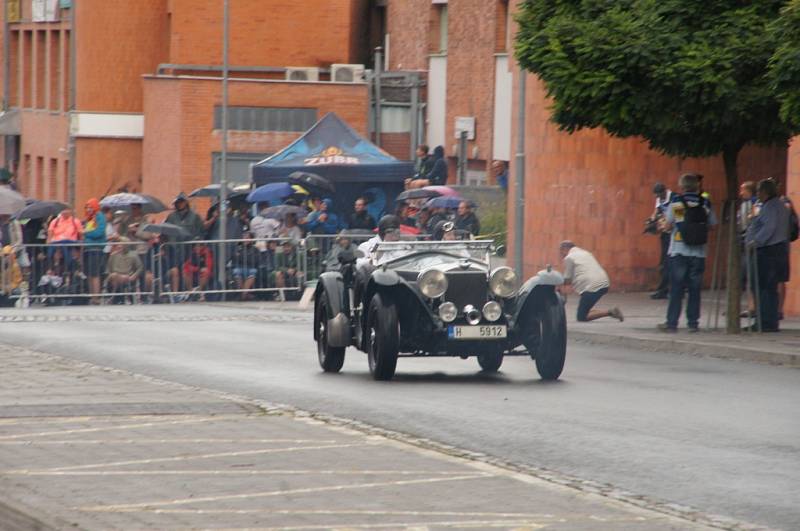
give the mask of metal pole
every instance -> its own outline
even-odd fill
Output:
[[[375,144],[379,147],[381,147],[382,115],[382,105],[381,84],[383,68],[382,49],[380,46],[375,49],[375,112]]]
[[[223,0],[223,67],[222,90],[222,138],[219,206],[219,238],[224,242],[227,237],[227,195],[228,177],[227,173],[228,111],[228,88],[229,66],[229,0]],[[219,277],[223,291],[222,298],[226,296],[224,292],[227,286],[226,263],[226,256],[227,246],[223,242],[219,248]]]
[[[720,231],[718,232],[715,244],[715,252],[712,270],[712,276],[711,291],[715,308],[715,322],[714,329],[716,329],[718,324],[719,310],[720,305],[719,294],[721,283],[718,276],[719,268],[719,263],[721,244],[724,235],[724,231]],[[706,328],[710,330],[711,326],[712,312],[708,312],[707,319],[707,324]],[[725,211],[727,203],[723,203],[720,212],[720,219],[724,219]]]
[[[69,67],[69,105],[68,114],[71,118],[74,114],[76,110],[77,76],[77,47],[76,42],[77,30],[76,17],[77,3],[81,0],[73,0],[71,5],[70,14],[70,47],[69,52],[70,56]],[[68,204],[74,207],[77,199],[76,184],[77,175],[76,166],[77,151],[75,139],[71,126],[68,141],[69,162],[68,163]]]
[[[516,165],[514,190],[515,194],[514,212],[515,216],[514,229],[514,268],[520,277],[524,277],[523,270],[524,264],[523,257],[524,235],[525,159],[525,150],[526,140],[525,136],[526,114],[526,84],[527,72],[520,66],[519,70],[518,99],[517,142],[517,152],[515,158]]]
[[[418,137],[418,132],[419,128],[418,124],[419,114],[419,79],[416,75],[412,81],[411,93],[410,98],[411,98],[410,117],[410,135],[411,139],[410,146],[410,160],[415,160],[417,146],[421,143]]]
[[[458,184],[463,186],[467,184],[467,164],[468,156],[467,152],[468,146],[467,147],[468,133],[465,131],[461,131],[459,137],[458,159],[457,164]]]
[[[8,15],[8,0],[4,0],[3,8],[4,10],[3,47],[4,56],[3,71],[3,110],[5,111],[9,108],[10,86],[10,52],[9,54],[10,37]],[[6,153],[6,159],[9,157]]]

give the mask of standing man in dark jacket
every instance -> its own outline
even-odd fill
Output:
[[[672,199],[673,194],[663,183],[657,182],[653,188],[653,193],[655,197],[655,207],[653,213],[647,221],[655,224],[656,232],[660,238],[661,249],[659,268],[661,276],[660,282],[655,292],[651,295],[651,299],[667,299],[669,291],[669,268],[668,252],[671,239],[671,232],[663,230],[665,215],[665,211]]]
[[[455,224],[455,230],[470,232],[473,236],[477,236],[480,232],[480,223],[476,215],[472,211],[470,203],[467,201],[463,201],[459,204]]]
[[[758,183],[758,196],[762,206],[748,228],[746,239],[747,246],[755,247],[758,279],[759,306],[757,310],[761,323],[761,330],[765,332],[777,332],[779,328],[779,310],[778,283],[788,276],[789,258],[789,226],[790,212],[779,197],[776,182],[767,178]]]
[[[354,207],[354,212],[348,224],[348,229],[353,230],[363,230],[374,231],[377,226],[375,219],[370,215],[366,208],[366,200],[360,196],[355,202]]]
[[[173,201],[173,206],[175,210],[166,218],[166,222],[181,227],[187,234],[187,240],[193,240],[203,238],[204,224],[199,215],[190,208],[187,197],[182,191]],[[187,244],[179,243],[181,238],[169,238],[169,242],[165,246],[174,248],[172,252],[175,259],[169,271],[169,275],[171,280],[171,289],[174,291],[179,291],[180,274],[179,267],[192,255],[192,248]]]

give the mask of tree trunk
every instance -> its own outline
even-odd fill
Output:
[[[724,149],[723,154],[727,188],[727,200],[722,210],[723,218],[717,235],[720,239],[723,235],[723,230],[728,229],[729,250],[727,268],[727,299],[726,332],[730,334],[737,334],[741,332],[739,315],[741,310],[741,257],[740,242],[737,225],[736,214],[736,208],[739,185],[737,159],[742,147],[731,146]],[[722,223],[727,215],[727,227]]]

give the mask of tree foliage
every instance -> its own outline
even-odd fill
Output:
[[[776,80],[768,68],[779,46],[779,32],[773,31],[786,0],[526,0],[519,14],[520,29],[516,44],[516,55],[523,67],[539,75],[553,101],[552,118],[564,131],[601,127],[617,137],[640,136],[647,140],[652,148],[669,155],[703,157],[728,152],[735,155],[745,144],[782,145],[796,132],[783,117],[796,106],[797,94],[783,101],[784,115],[774,91]],[[800,31],[796,22],[792,33]]]
[[[781,117],[787,122],[800,125],[800,0],[791,0],[787,5],[773,25],[773,32],[778,43],[777,49],[770,61],[769,70],[771,76],[773,88],[781,105]]]

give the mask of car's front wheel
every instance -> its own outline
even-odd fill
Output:
[[[500,368],[504,359],[503,353],[494,353],[488,354],[482,354],[478,356],[478,362],[483,372],[492,373],[497,372]]]
[[[390,380],[395,373],[399,350],[399,322],[397,309],[395,305],[388,301],[380,294],[376,294],[372,299],[369,306],[367,333],[367,350],[370,372],[375,380]]]
[[[345,357],[345,347],[331,347],[328,343],[328,328],[329,304],[327,294],[323,292],[317,307],[317,313],[315,317],[315,321],[317,340],[318,360],[320,365],[324,372],[333,373],[337,373],[342,369]]]
[[[560,377],[565,363],[567,335],[565,308],[558,296],[552,296],[545,301],[538,316],[541,328],[539,343],[535,357],[536,367],[542,379],[547,380],[555,380]]]

